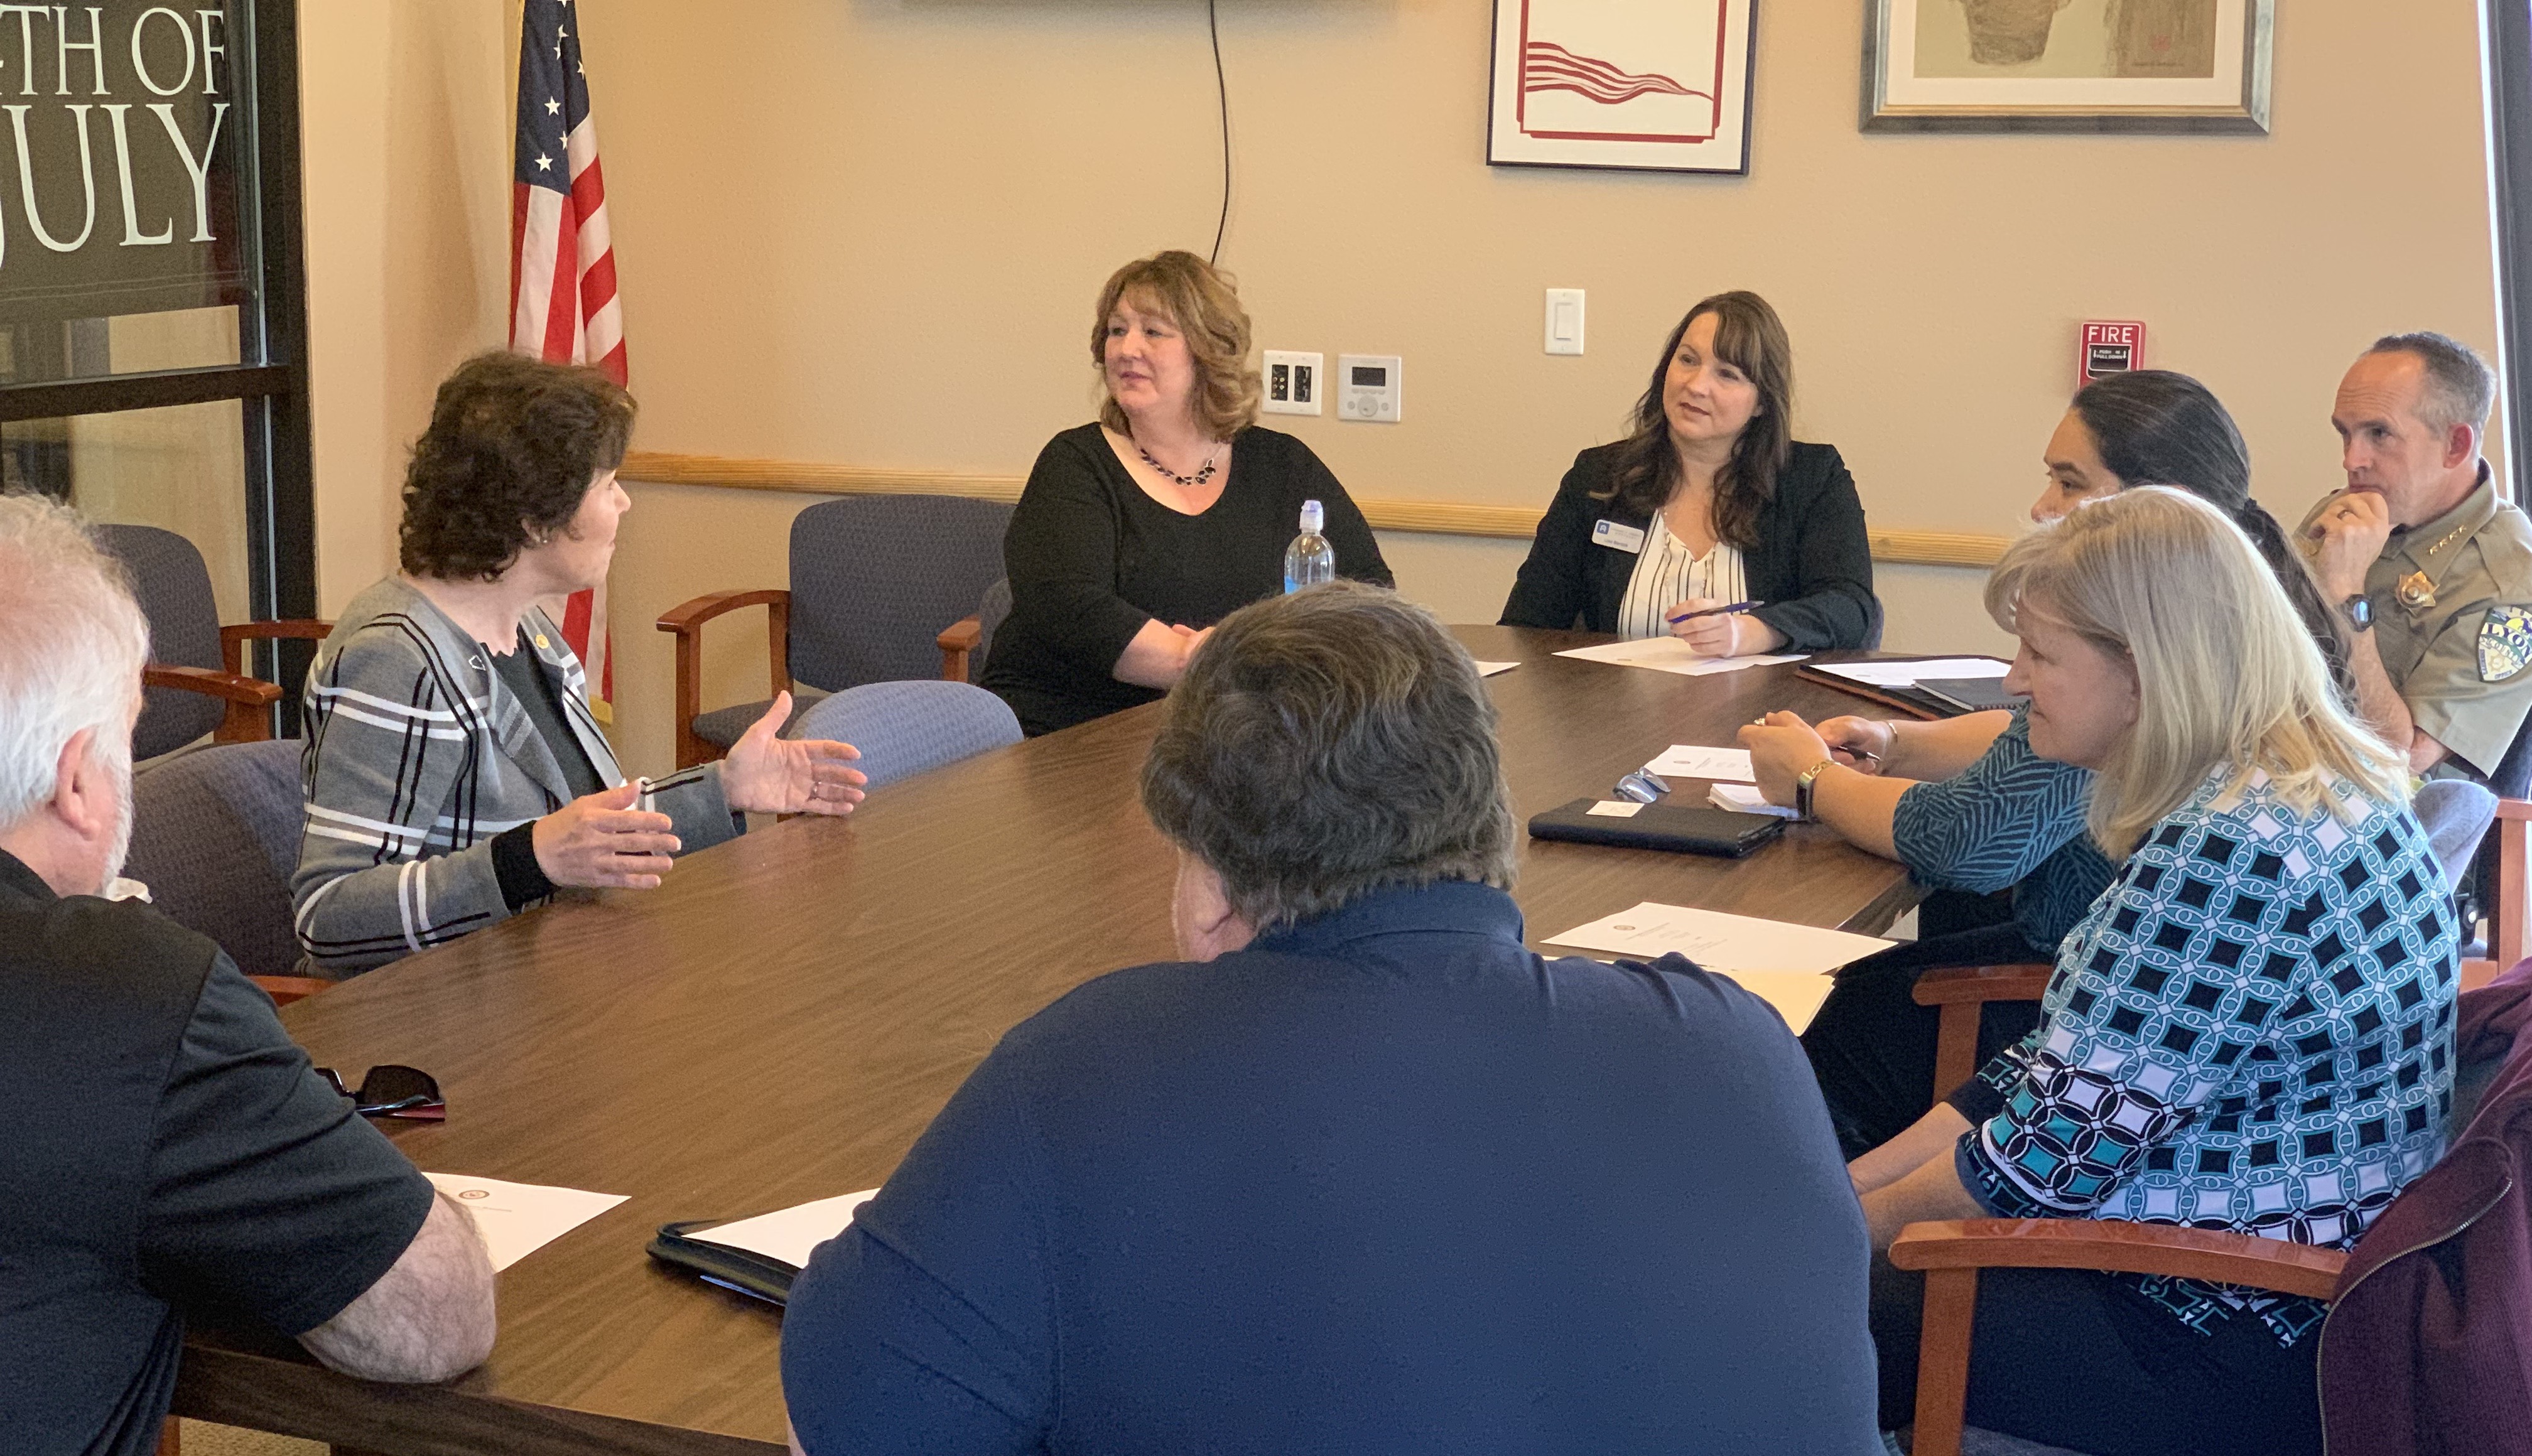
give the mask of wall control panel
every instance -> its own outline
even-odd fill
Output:
[[[1324,354],[1269,350],[1264,352],[1264,386],[1262,408],[1265,413],[1317,416],[1324,413]]]
[[[1340,355],[1336,380],[1340,420],[1396,423],[1401,418],[1403,387],[1403,360],[1397,356]]]

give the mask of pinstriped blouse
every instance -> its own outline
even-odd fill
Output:
[[[1619,612],[1619,631],[1630,640],[1671,635],[1666,613],[1682,601],[1697,596],[1734,603],[1746,599],[1746,578],[1741,550],[1719,539],[1701,560],[1668,530],[1663,516],[1657,512],[1650,522]]]

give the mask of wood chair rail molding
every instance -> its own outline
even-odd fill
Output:
[[[636,450],[627,455],[619,475],[635,482],[828,495],[866,493],[945,494],[1007,501],[1018,500],[1023,477]],[[1441,534],[1525,539],[1533,535],[1542,512],[1530,507],[1357,496],[1355,500],[1373,529]],[[1992,567],[2008,543],[2006,536],[1873,529],[1870,533],[1873,559],[1886,563],[1986,569]]]

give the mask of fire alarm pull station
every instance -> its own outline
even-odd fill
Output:
[[[2146,325],[2136,321],[2086,321],[2082,327],[2078,387],[2086,386],[2106,375],[2144,368],[2143,352]]]

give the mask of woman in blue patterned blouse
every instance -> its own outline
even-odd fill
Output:
[[[2248,539],[2207,504],[2176,490],[2135,489],[2090,506],[2009,549],[1986,588],[1989,611],[2022,641],[2009,686],[2028,695],[2032,751],[2096,773],[2086,823],[2118,875],[2062,942],[2038,1028],[1908,1131],[1851,1164],[1877,1251],[1914,1220],[1970,1217],[2092,1217],[2169,1222],[2341,1248],[2441,1152],[2451,1080],[2456,921],[2424,834],[2408,809],[2406,764],[2344,710],[2321,655]],[[1993,1270],[1982,1279],[1969,1415],[1973,1424],[2100,1456],[2318,1451],[2316,1304],[2192,1283],[2064,1270]],[[1918,1279],[1883,1267],[1873,1294],[1884,1426],[1904,1424],[1914,1404]]]
[[[1849,966],[1803,1038],[1850,1157],[1890,1139],[1923,1115],[1934,1094],[1936,1013],[1913,1002],[1915,980],[1928,968],[2045,961],[2112,877],[2113,868],[2083,830],[2093,776],[2086,770],[2036,756],[2019,714],[1991,711],[1928,724],[1840,716],[1811,728],[1789,713],[1745,732],[1760,786],[1790,804],[1792,776],[1826,756],[1840,766],[1820,778],[1813,797],[1817,816],[1862,848],[1902,861],[1918,884],[1933,891],[1921,908],[1918,940]],[[2334,669],[2344,664],[2336,617],[2273,517],[2251,496],[2249,452],[2231,417],[2206,387],[2183,373],[2148,370],[2108,376],[2078,392],[2043,453],[2048,480],[2029,514],[2047,525],[2083,504],[2142,483],[2175,484],[2215,504],[2250,535]],[[2038,1015],[2028,1003],[1998,1003],[1982,1015],[1982,1054],[1989,1056],[2029,1033]],[[2010,910],[1982,898],[2010,890]]]

